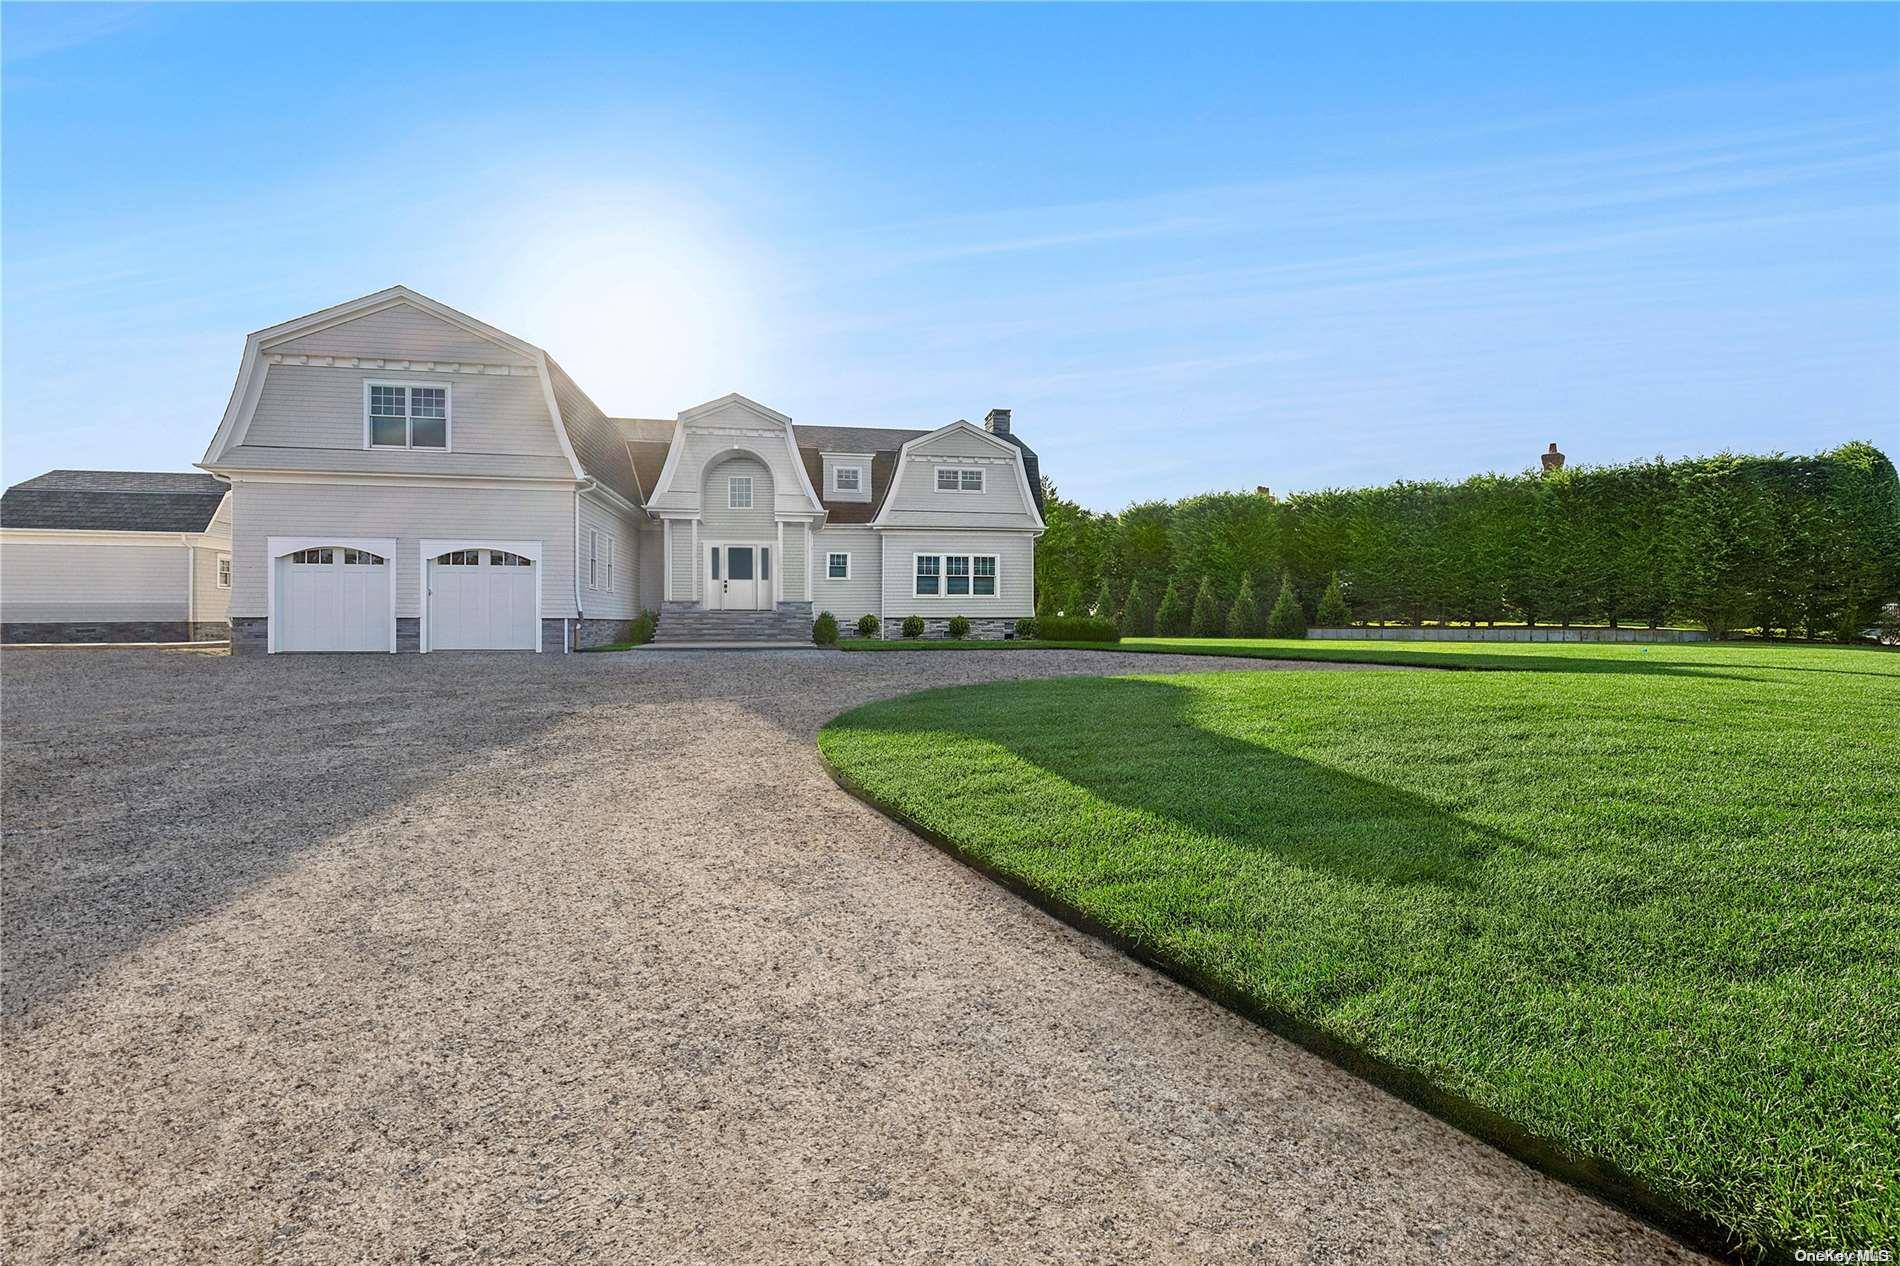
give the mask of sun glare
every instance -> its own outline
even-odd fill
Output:
[[[758,263],[742,245],[707,219],[664,209],[674,198],[581,195],[549,201],[508,219],[505,241],[497,242],[496,256],[505,260],[490,301],[496,319],[549,351],[609,415],[670,417],[682,409],[730,391],[756,391],[768,376],[761,362],[767,351],[757,296]]]

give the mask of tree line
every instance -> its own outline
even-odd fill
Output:
[[[1097,513],[1064,499],[1045,481],[1045,533],[1036,546],[1038,612],[1113,618],[1128,632],[1264,634],[1275,615],[1329,623],[1342,614],[1354,623],[1700,625],[1718,637],[1749,628],[1778,636],[1851,639],[1878,620],[1884,604],[1900,598],[1900,484],[1893,463],[1873,445],[1858,441],[1814,456],[1731,455],[1471,477],[1459,483],[1405,481],[1379,488],[1331,489],[1279,499],[1257,493],[1220,493],[1135,504],[1118,513]]]

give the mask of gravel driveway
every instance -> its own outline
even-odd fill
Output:
[[[1046,652],[847,655],[831,652],[229,659],[174,651],[8,651],[4,657],[5,1100],[0,1142],[6,1258],[11,1262],[774,1261],[1674,1261],[1691,1255],[1619,1214],[1540,1176],[1051,921],[846,797],[825,777],[812,740],[819,724],[850,705],[924,686],[1025,675],[1272,668],[1259,662]]]

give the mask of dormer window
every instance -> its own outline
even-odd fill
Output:
[[[366,434],[368,447],[446,450],[449,446],[449,387],[380,383],[367,383]]]
[[[984,492],[985,471],[979,467],[936,467],[936,490],[940,492]]]
[[[860,492],[862,485],[862,468],[857,466],[840,466],[833,469],[834,490],[840,492]]]

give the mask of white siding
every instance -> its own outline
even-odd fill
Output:
[[[1025,498],[1019,473],[1020,453],[1013,447],[977,434],[959,430],[914,445],[894,476],[895,482],[881,521],[888,526],[964,526],[994,528],[1035,528],[1033,504]],[[936,471],[939,466],[975,467],[986,472],[983,492],[938,492],[935,487]]]
[[[702,482],[701,538],[703,542],[727,541],[776,542],[777,528],[773,505],[774,489],[777,481],[768,466],[750,453],[736,453],[713,462],[705,471]],[[749,476],[752,480],[752,506],[748,509],[729,508],[728,479],[733,476]]]
[[[269,350],[299,355],[349,356],[501,364],[526,364],[528,360],[510,349],[400,301],[395,306],[360,316],[338,325],[272,345]]]
[[[694,525],[690,521],[679,520],[670,523],[671,545],[670,590],[666,596],[670,600],[689,601],[697,597],[700,570],[694,547]]]
[[[587,618],[630,618],[640,613],[639,580],[640,555],[634,520],[613,507],[586,494],[580,497],[581,536],[579,565],[582,585],[581,604]],[[588,553],[593,530],[613,540],[612,560],[613,580],[611,591],[604,587],[589,587]]]
[[[140,545],[76,543],[0,542],[0,622],[17,623],[156,621],[182,621],[187,618],[189,549],[182,543]]]
[[[228,619],[230,590],[217,586],[218,556],[231,553],[228,544],[195,548],[193,563],[193,609],[191,618],[196,622],[222,622]]]
[[[638,545],[637,573],[639,605],[642,610],[658,611],[661,607],[665,577],[664,534],[659,524],[641,525],[637,533]]]
[[[777,561],[782,570],[782,583],[779,591],[786,600],[801,601],[806,599],[806,554],[807,528],[803,522],[784,523],[783,549]]]
[[[268,365],[254,415],[240,445],[227,454],[227,463],[250,468],[364,470],[433,474],[482,474],[572,478],[572,469],[562,453],[539,378],[364,370],[302,365]],[[365,382],[390,381],[446,386],[450,394],[451,432],[449,450],[368,449],[365,440]]]
[[[251,481],[239,478],[235,486],[234,584],[230,609],[235,616],[267,616],[267,538],[273,536],[397,537],[395,615],[401,617],[420,616],[420,540],[426,538],[541,542],[544,556],[540,570],[542,614],[546,619],[574,616],[574,491],[561,489],[483,488],[420,484],[316,484]]]
[[[812,569],[814,611],[829,610],[837,617],[842,627],[848,627],[864,614],[880,614],[881,554],[881,534],[863,526],[825,527],[814,535]],[[850,553],[850,576],[848,580],[831,580],[827,574],[827,554],[833,551]]]
[[[928,531],[888,531],[882,532],[884,607],[885,616],[919,615],[945,617],[959,614],[971,617],[1019,617],[1033,615],[1033,535],[1028,533]],[[914,591],[914,557],[918,554],[989,554],[998,556],[998,593],[994,598],[966,595],[915,596]]]

